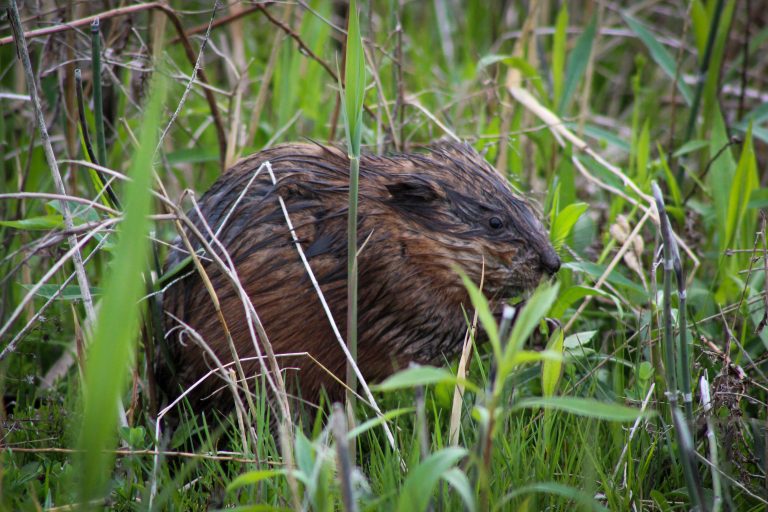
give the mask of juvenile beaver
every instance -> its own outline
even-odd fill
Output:
[[[544,229],[525,200],[513,194],[506,180],[468,145],[443,143],[431,146],[427,153],[389,156],[363,156],[360,162],[358,231],[359,261],[359,328],[358,363],[365,378],[376,381],[413,362],[436,365],[460,351],[466,327],[462,307],[470,308],[469,297],[454,267],[459,266],[477,283],[484,264],[484,292],[498,301],[535,286],[543,276],[555,273],[561,265]],[[252,155],[226,171],[200,200],[200,209],[210,227],[225,246],[263,324],[276,354],[307,352],[343,381],[347,363],[292,239],[277,197],[282,197],[306,255],[342,334],[346,333],[348,158],[340,149],[309,144],[286,144]],[[233,359],[207,290],[197,272],[191,272],[164,291],[164,309],[199,333],[224,365]],[[215,366],[208,355],[194,343],[168,314],[169,350],[177,376],[159,380],[173,398]],[[256,356],[241,302],[232,285],[210,259],[202,262],[215,290],[240,358]],[[339,397],[343,387],[306,356],[280,360],[282,367],[298,373],[301,397],[315,402],[323,385],[331,397]],[[219,378],[210,377],[189,396],[197,409],[231,408],[231,398]],[[172,268],[188,255],[179,242],[168,258],[166,269]],[[262,171],[238,200],[260,166],[269,160],[278,184],[274,186],[268,172]],[[247,377],[261,372],[257,360],[242,362]],[[190,218],[203,234],[208,232],[194,212]],[[195,249],[201,246],[189,235]]]

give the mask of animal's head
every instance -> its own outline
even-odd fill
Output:
[[[487,294],[504,299],[536,286],[543,277],[552,275],[560,269],[560,260],[549,241],[548,234],[527,201],[514,193],[506,180],[467,144],[441,144],[432,147],[430,152],[422,155],[409,155],[409,161],[389,177],[386,187],[389,193],[388,204],[406,217],[409,233],[404,234],[409,252],[424,268],[445,271],[457,266],[463,269],[475,282],[479,282],[484,265],[484,288]]]

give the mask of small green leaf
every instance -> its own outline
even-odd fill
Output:
[[[685,155],[709,147],[709,142],[705,140],[690,140],[684,144],[673,153],[673,158],[678,158]]]
[[[63,219],[62,215],[53,214],[44,216],[32,217],[18,220],[0,221],[0,226],[4,226],[16,229],[25,230],[47,230],[56,229],[64,227]]]
[[[444,383],[453,384],[460,384],[473,391],[479,390],[474,384],[464,379],[460,379],[449,371],[443,368],[438,368],[430,366],[415,366],[396,373],[388,378],[380,384],[372,386],[370,388],[380,391],[386,392],[400,389]]]
[[[690,10],[694,37],[696,44],[698,55],[702,55],[705,53],[706,41],[708,36],[710,21],[703,3],[699,0],[692,0]]]
[[[658,41],[656,37],[638,21],[625,13],[621,15],[634,33],[635,32],[648,49],[653,59],[672,80],[678,79],[676,85],[687,104],[691,106],[693,95],[689,87],[682,79],[682,73],[678,77],[676,61]]]
[[[436,483],[463,458],[467,455],[467,449],[456,447],[450,447],[431,454],[418,465],[410,471],[401,491],[397,509],[400,512],[423,512],[427,507]]]
[[[721,240],[721,249],[725,250],[731,246],[738,230],[742,225],[750,196],[759,186],[755,153],[753,147],[750,127],[748,131],[737,168],[730,188],[725,231],[725,240]]]
[[[566,73],[564,90],[557,109],[558,113],[564,114],[567,107],[576,91],[578,85],[586,71],[597,29],[597,19],[594,15],[592,19],[578,39],[574,48],[569,56],[566,68]]]
[[[751,209],[758,208],[756,209],[764,208],[768,207],[768,188],[759,188],[752,191],[747,207]]]
[[[657,144],[657,150],[659,154],[659,159],[665,174],[665,180],[672,198],[672,202],[675,207],[680,207],[682,203],[682,196],[677,181],[669,167],[664,151],[660,144]]]
[[[550,312],[551,318],[562,319],[568,308],[578,301],[588,296],[599,296],[613,301],[616,306],[620,319],[623,315],[623,310],[619,301],[615,296],[603,290],[592,287],[580,285],[570,287],[563,292],[558,297]]]
[[[497,377],[502,383],[515,364],[515,356],[520,349],[522,345],[549,310],[557,295],[559,288],[559,282],[553,285],[543,284],[537,289],[518,315],[499,364]]]
[[[497,360],[501,358],[501,348],[497,324],[486,299],[480,290],[464,272],[457,268],[457,270],[468,292],[473,306],[478,316],[481,325],[487,334]]]
[[[553,105],[559,105],[562,95],[565,70],[565,57],[567,41],[568,15],[567,2],[563,2],[556,20],[555,31],[553,42],[552,59]]]
[[[454,467],[444,472],[442,477],[460,495],[465,505],[465,509],[469,512],[474,512],[477,508],[475,493],[465,473],[458,468]]]
[[[556,216],[550,230],[550,240],[556,249],[560,248],[580,217],[588,208],[588,204],[584,203],[573,203],[562,209]]]
[[[648,179],[648,164],[650,153],[650,143],[649,122],[646,118],[637,143],[636,166],[635,175],[637,184],[642,187],[646,186]]]
[[[267,479],[273,478],[277,476],[281,476],[286,474],[286,470],[255,470],[240,475],[227,485],[226,490],[229,492],[242,487],[255,484]]]
[[[77,285],[67,285],[57,296],[57,300],[82,300],[82,295],[80,287]],[[52,284],[46,284],[39,287],[36,292],[35,295],[48,299],[52,298],[59,290],[60,285]],[[91,287],[90,290],[92,296],[99,296],[102,292],[101,288],[95,287]],[[22,284],[23,287],[28,290],[32,289],[33,285]]]
[[[633,421],[640,417],[649,415],[648,411],[644,413],[638,409],[632,408],[619,404],[602,402],[591,399],[576,397],[566,397],[555,396],[551,397],[538,397],[522,399],[512,407],[512,410],[533,409],[541,408],[548,409],[553,409],[586,417],[611,421],[624,422]]]
[[[346,48],[344,101],[348,147],[350,156],[359,157],[362,131],[362,118],[366,76],[365,75],[365,59],[360,30],[358,13],[355,0],[351,0],[349,8],[349,19]]]
[[[595,278],[599,278],[606,269],[606,265],[598,264],[586,261],[581,262],[568,262],[563,264],[563,268],[567,268],[579,272],[584,272]],[[608,274],[608,282],[614,285],[625,287],[646,296],[646,290],[640,285],[630,280],[621,274],[618,270],[615,269]]]
[[[542,80],[536,67],[523,58],[501,54],[488,54],[480,59],[477,65],[478,70],[501,62],[511,68],[517,69],[522,73],[523,77],[527,78],[529,84],[533,85],[536,90],[539,94],[540,98],[546,98],[547,94],[543,87]]]
[[[554,396],[560,377],[562,368],[563,334],[562,329],[557,329],[550,339],[547,347],[547,351],[552,351],[560,356],[560,360],[548,360],[543,362],[542,367],[542,392],[545,397]]]
[[[507,510],[509,507],[509,502],[518,497],[528,494],[540,493],[556,495],[572,500],[580,505],[579,510],[592,510],[598,512],[608,512],[591,495],[573,488],[569,486],[554,482],[540,482],[519,487],[510,492],[495,504],[493,511]]]
[[[571,350],[580,348],[587,344],[591,342],[595,335],[599,331],[595,330],[591,330],[589,331],[585,331],[572,334],[565,338],[563,345],[565,349],[569,349]]]
[[[347,438],[351,440],[371,429],[380,425],[385,422],[389,421],[394,418],[406,413],[412,412],[415,409],[412,407],[405,408],[400,408],[388,411],[379,416],[374,417],[359,425],[347,433]]]

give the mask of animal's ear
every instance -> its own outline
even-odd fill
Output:
[[[417,205],[438,200],[441,196],[437,189],[425,181],[409,179],[410,180],[401,180],[385,185],[392,197],[391,202],[396,204],[405,205]]]

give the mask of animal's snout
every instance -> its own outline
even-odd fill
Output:
[[[561,265],[561,261],[556,252],[552,247],[547,247],[541,252],[540,256],[540,260],[542,269],[550,275],[554,275],[560,269]]]

